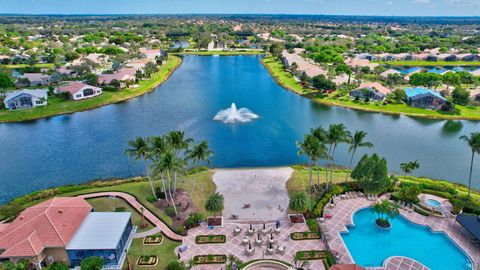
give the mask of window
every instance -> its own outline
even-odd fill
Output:
[[[90,96],[94,94],[94,90],[90,88],[85,89],[83,91],[83,95],[86,96]]]
[[[23,96],[19,98],[20,106],[23,107],[32,107],[32,101],[31,97],[27,96]]]
[[[36,100],[35,104],[36,103],[38,105],[40,105],[44,103],[40,100]]]

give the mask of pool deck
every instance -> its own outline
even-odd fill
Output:
[[[328,244],[332,250],[338,254],[337,263],[349,264],[354,262],[340,234],[340,233],[349,231],[346,225],[353,224],[353,216],[356,211],[363,208],[368,207],[374,203],[364,197],[358,197],[358,198],[339,200],[333,208],[326,207],[326,212],[332,215],[332,219],[327,219],[320,224],[323,231],[327,236]],[[443,218],[432,216],[424,216],[412,211],[401,209],[400,214],[404,217],[412,222],[430,227],[435,232],[444,232],[472,259],[475,265],[475,269],[480,269],[480,249],[474,246],[467,237],[468,233],[455,221],[454,217]],[[380,270],[422,270],[429,269],[412,259],[404,257],[390,257],[385,260],[383,267],[374,268]]]
[[[246,232],[249,228],[249,223],[227,223],[221,228],[208,229],[204,221],[199,227],[197,227],[189,230],[188,236],[183,239],[182,246],[188,246],[187,250],[181,253],[181,259],[186,263],[196,255],[221,254],[230,255],[234,255],[244,262],[262,259],[268,259],[280,260],[288,263],[293,264],[293,258],[297,251],[316,250],[326,250],[326,247],[321,240],[310,240],[294,241],[290,239],[290,233],[308,231],[308,226],[304,224],[292,224],[286,221],[281,221],[280,234],[274,234],[274,237],[278,242],[274,245],[287,247],[284,255],[277,253],[270,255],[266,255],[266,243],[261,246],[254,246],[253,241],[257,238],[257,233],[251,236],[247,236]],[[198,235],[227,235],[226,243],[222,244],[195,244],[195,237]],[[225,269],[225,265],[218,264],[212,265],[197,265],[192,269],[199,270],[214,270]],[[242,242],[245,237],[249,238],[256,250],[253,255],[247,255],[245,251],[246,247]],[[321,270],[326,270],[321,260],[312,260],[310,263],[310,269]],[[263,223],[257,223],[252,226],[258,231],[263,229]],[[236,237],[233,232],[237,226],[243,230]],[[276,225],[271,223],[266,226],[267,229],[274,228]],[[264,242],[269,235],[262,235]]]

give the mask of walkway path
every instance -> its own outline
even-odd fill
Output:
[[[183,236],[179,235],[174,232],[162,221],[158,218],[141,204],[137,201],[135,197],[129,194],[121,192],[101,192],[99,193],[94,193],[82,195],[78,196],[85,199],[91,198],[102,197],[118,197],[123,199],[129,203],[133,207],[138,211],[141,212],[141,208],[145,209],[144,210],[144,214],[145,218],[151,222],[157,227],[158,227],[165,236],[173,240],[179,241],[183,241]]]
[[[138,232],[133,235],[133,238],[142,238],[156,234],[161,232],[161,229],[159,227],[155,227],[147,231],[142,232]]]

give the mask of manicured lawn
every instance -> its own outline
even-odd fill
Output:
[[[475,61],[471,62],[465,61],[435,61],[437,62],[429,61],[425,61],[415,60],[413,61],[374,61],[372,62],[393,66],[480,66],[480,61]]]
[[[385,105],[378,103],[355,102],[349,98],[339,99],[324,95],[320,96],[313,91],[303,87],[294,79],[293,75],[285,70],[281,62],[273,57],[270,56],[263,59],[262,62],[279,84],[287,89],[321,104],[332,106],[346,107],[361,110],[375,112],[380,112],[390,114],[402,114],[417,117],[445,119],[457,119],[480,120],[480,106],[463,106],[457,105],[455,110],[447,112],[430,110],[412,107],[405,104],[391,104]]]
[[[145,227],[140,229],[141,221],[141,214],[121,198],[112,198],[103,197],[99,198],[94,198],[86,200],[93,206],[95,212],[132,212],[132,224],[138,227],[136,231],[147,231],[153,228],[153,225],[145,219],[144,223],[149,224]],[[123,211],[118,211],[119,208],[123,208]]]
[[[148,182],[131,182],[133,183],[118,184],[120,185],[105,187],[95,187],[74,192],[61,194],[61,196],[74,196],[84,194],[109,191],[116,191],[128,193],[136,197],[139,202],[170,226],[173,224],[172,219],[165,212],[160,210],[151,203],[146,200],[147,196],[151,194],[151,189]],[[204,208],[205,202],[208,195],[215,192],[216,187],[212,180],[213,173],[210,171],[206,171],[198,174],[198,178],[195,193],[193,200],[194,205],[206,216],[207,213]],[[181,177],[178,181],[178,187],[186,190],[190,193],[193,182],[194,175],[189,175],[185,177]],[[161,181],[154,181],[154,187],[161,187]],[[35,204],[39,202],[31,202]]]
[[[287,190],[289,194],[290,194],[296,191],[306,191],[309,183],[309,177],[308,168],[300,169],[295,165],[294,171],[291,178],[287,181]],[[348,172],[344,170],[334,170],[333,179],[333,183],[343,183]],[[325,183],[325,169],[320,166],[320,184]],[[317,171],[313,171],[313,182],[317,184]]]
[[[228,56],[239,55],[252,55],[265,54],[265,51],[261,50],[240,50],[230,51],[226,50],[228,51],[187,51],[178,53],[178,54],[183,55],[203,55],[207,56],[216,55]]]
[[[50,97],[47,106],[24,110],[14,111],[8,111],[4,110],[0,111],[0,122],[13,122],[30,120],[58,115],[87,110],[110,104],[124,101],[144,94],[152,90],[167,79],[180,64],[182,60],[177,56],[171,55],[166,63],[160,68],[159,72],[155,73],[151,78],[140,82],[138,87],[133,89],[126,89],[112,92],[106,91],[100,96],[89,99],[78,101],[65,100],[57,97]]]
[[[134,269],[157,269],[161,270],[166,269],[168,262],[172,261],[177,259],[177,255],[174,253],[174,249],[182,243],[176,242],[171,240],[164,236],[163,237],[163,242],[159,245],[143,245],[143,238],[134,239],[128,253],[128,258],[133,270]],[[159,260],[157,265],[153,267],[143,266],[145,267],[140,267],[136,265],[138,258],[143,255],[153,255],[158,256]]]
[[[25,68],[31,66],[27,64],[12,64],[10,65],[0,65],[0,68],[16,69],[21,68]],[[44,63],[40,64],[36,64],[32,65],[35,67],[42,68],[47,68],[52,69],[54,68],[54,64],[52,63]]]

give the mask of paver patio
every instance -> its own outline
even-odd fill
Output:
[[[208,229],[205,223],[196,228],[189,230],[188,236],[184,238],[182,246],[188,246],[187,250],[181,253],[181,259],[187,263],[189,259],[193,258],[196,255],[221,254],[230,255],[234,255],[244,262],[259,259],[274,259],[283,261],[293,264],[293,260],[294,256],[297,251],[312,250],[326,250],[324,243],[320,240],[310,240],[294,241],[290,239],[290,233],[308,231],[308,227],[304,224],[297,224],[293,225],[286,221],[281,223],[280,234],[274,234],[274,238],[278,241],[277,246],[286,246],[286,251],[284,255],[279,254],[269,255],[265,254],[266,248],[265,241],[271,234],[261,235],[264,242],[261,246],[255,246],[254,241],[258,236],[258,232],[263,229],[263,224],[259,224],[253,225],[257,232],[249,238],[256,250],[254,254],[250,256],[245,253],[246,246],[241,242],[246,236],[246,232],[249,228],[249,224],[227,223],[222,228]],[[213,235],[223,234],[227,236],[227,241],[223,244],[195,244],[195,237],[198,235]],[[210,270],[211,269],[225,269],[225,265],[197,265],[194,269]],[[310,269],[321,270],[325,269],[322,260],[310,261]],[[239,235],[234,236],[234,230],[238,226],[243,230]],[[271,223],[266,225],[266,229],[275,228],[275,223]]]

